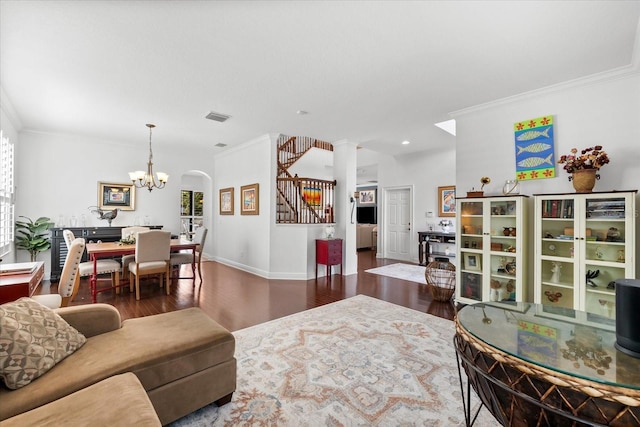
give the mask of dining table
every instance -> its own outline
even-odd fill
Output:
[[[96,303],[98,293],[115,289],[114,285],[102,288],[97,288],[97,260],[101,258],[113,258],[125,255],[135,254],[136,247],[135,243],[129,244],[119,242],[106,242],[86,243],[86,250],[89,256],[89,260],[93,263],[93,272],[90,277],[90,283],[92,303]],[[194,255],[192,264],[195,264],[196,253],[199,243],[191,241],[183,237],[170,240],[170,248],[171,252],[176,252],[190,250]],[[128,283],[128,278],[123,278],[119,285],[123,286]]]

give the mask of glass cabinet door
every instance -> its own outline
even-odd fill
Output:
[[[461,259],[458,260],[460,272],[459,293],[461,297],[471,300],[479,301],[483,301],[483,276],[482,272],[483,264],[483,231],[484,205],[483,200],[466,200],[460,202],[459,227],[461,244],[460,249]]]
[[[516,274],[518,266],[516,260],[516,250],[518,246],[516,242],[518,231],[523,232],[523,230],[518,230],[516,218],[517,204],[515,200],[499,199],[490,202],[490,233],[489,238],[491,267],[490,290],[490,301],[516,301]]]
[[[611,318],[615,317],[615,280],[626,277],[625,266],[626,253],[625,249],[627,232],[626,227],[626,203],[624,197],[597,198],[587,197],[585,201],[584,227],[585,245],[584,251],[585,297],[585,311],[602,315]]]
[[[541,294],[536,296],[540,303],[548,305],[571,309],[576,309],[574,298],[576,294],[574,290],[575,283],[574,276],[578,268],[574,255],[577,249],[574,240],[574,230],[576,226],[574,219],[574,212],[575,208],[573,199],[559,198],[539,198],[537,208],[540,213],[540,235],[536,236],[540,239],[539,245],[541,258],[539,265],[541,280]]]

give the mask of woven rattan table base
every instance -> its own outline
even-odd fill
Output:
[[[640,426],[640,391],[632,389],[611,386],[557,373],[514,357],[484,343],[465,331],[456,320],[456,334],[454,339],[457,355],[471,385],[489,411],[505,426]]]

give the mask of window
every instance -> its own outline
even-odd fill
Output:
[[[14,148],[12,143],[3,134],[2,130],[0,130],[0,256],[4,256],[10,251],[12,243],[14,239]]]
[[[197,228],[203,225],[203,192],[185,190],[181,190],[181,234],[184,234],[188,237],[192,236]]]

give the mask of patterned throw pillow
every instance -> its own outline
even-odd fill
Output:
[[[17,389],[26,385],[36,378],[42,375],[59,362],[79,348],[86,342],[86,338],[57,314],[50,309],[27,297],[0,306],[0,375],[8,389]]]

